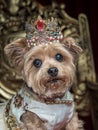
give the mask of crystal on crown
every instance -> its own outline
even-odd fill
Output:
[[[55,43],[53,42],[58,43],[63,37],[63,36],[61,32],[61,30],[56,21],[57,20],[52,17],[51,20],[47,19],[49,20],[44,20],[39,16],[37,20],[38,21],[33,22],[30,24],[26,22],[25,26],[26,34],[27,43],[29,48],[33,46],[41,45],[45,45]]]

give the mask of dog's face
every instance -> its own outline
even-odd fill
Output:
[[[71,50],[70,52],[67,45],[65,48],[64,44],[56,43],[42,46],[38,46],[34,47],[29,50],[27,50],[25,45],[25,40],[18,40],[8,45],[7,46],[5,49],[6,54],[7,54],[14,64],[22,74],[24,78],[24,79],[28,85],[28,86],[32,88],[32,90],[42,98],[46,100],[55,98],[62,97],[67,89],[71,86],[74,80],[75,74],[74,76],[75,71],[75,67],[73,62],[74,60],[74,58],[71,52]],[[71,49],[72,51],[76,53],[81,51],[81,47],[80,49],[79,47],[74,45],[73,49]]]
[[[41,96],[41,97],[46,98],[51,98],[61,96],[65,93],[66,89],[72,84],[74,76],[74,70],[75,68],[73,62],[73,58],[71,54],[59,44],[50,44],[52,45],[42,46],[38,46],[34,48],[33,48],[25,54],[24,59],[24,68],[23,72],[25,77],[26,83],[27,81],[28,86],[32,87],[33,91]]]

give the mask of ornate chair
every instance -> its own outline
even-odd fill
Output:
[[[90,36],[87,18],[85,14],[80,14],[77,20],[69,16],[65,11],[65,6],[64,4],[58,5],[59,4],[53,2],[51,6],[46,6],[44,7],[35,1],[16,1],[10,0],[9,6],[8,3],[2,0],[0,2],[0,55],[0,102],[3,102],[11,98],[17,91],[23,82],[21,76],[18,75],[15,71],[11,63],[9,63],[4,54],[4,53],[3,49],[5,45],[12,41],[12,40],[20,37],[25,36],[24,29],[24,21],[32,19],[32,17],[38,16],[39,14],[43,17],[45,18],[52,17],[56,17],[63,30],[64,36],[73,36],[83,49],[84,51],[82,55],[78,58],[77,65],[77,73],[76,71],[77,78],[76,85],[73,89],[73,92],[74,96],[77,106],[77,112],[78,110],[80,116],[85,117],[91,114],[93,125],[94,130],[98,130],[98,124],[97,126],[98,118],[98,107],[97,103],[98,99],[98,89],[97,87],[95,71],[91,45]]]

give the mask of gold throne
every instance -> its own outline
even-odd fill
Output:
[[[18,1],[10,0],[9,6],[6,1],[2,0],[0,2],[0,55],[0,103],[4,102],[12,97],[18,90],[23,82],[21,76],[19,76],[12,65],[6,58],[3,50],[5,45],[16,39],[20,37],[25,36],[24,27],[25,21],[33,18],[36,16],[40,15],[44,18],[55,17],[60,25],[62,26],[64,36],[70,36],[76,39],[76,40],[80,45],[83,49],[83,54],[78,58],[77,65],[77,73],[76,71],[77,78],[76,85],[73,89],[73,92],[76,104],[76,108],[79,113],[80,116],[85,117],[89,115],[91,115],[94,130],[98,130],[98,124],[97,126],[98,118],[98,113],[97,115],[98,107],[97,103],[98,99],[98,90],[96,81],[96,77],[93,58],[92,49],[91,45],[89,29],[88,22],[87,18],[85,14],[80,14],[77,20],[71,17],[66,13],[65,9],[65,5],[63,4],[60,5],[54,2],[50,5],[44,7],[42,5],[35,1],[22,1],[24,0]]]

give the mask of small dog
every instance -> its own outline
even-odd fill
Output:
[[[80,130],[79,121],[76,113],[75,112],[75,105],[71,94],[69,90],[73,83],[75,79],[75,69],[74,60],[77,54],[78,54],[83,50],[76,44],[74,39],[70,37],[66,38],[62,38],[62,35],[57,25],[53,19],[47,22],[41,19],[38,19],[33,26],[29,24],[26,25],[26,34],[27,32],[26,38],[22,38],[17,40],[6,46],[4,50],[6,54],[13,64],[17,70],[23,77],[24,81],[24,84],[20,91],[6,104],[5,120],[12,130],[13,127],[19,130],[64,130],[62,129],[71,130]]]

